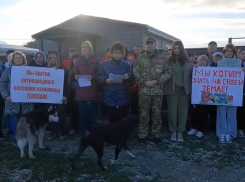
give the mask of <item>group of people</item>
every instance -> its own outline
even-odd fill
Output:
[[[217,43],[213,41],[208,44],[207,53],[202,55],[198,53],[194,53],[192,57],[187,54],[181,41],[175,41],[170,49],[163,50],[161,54],[156,48],[157,41],[150,36],[146,41],[146,48],[143,52],[141,46],[134,46],[134,55],[128,55],[128,51],[122,42],[115,42],[106,50],[106,54],[104,58],[99,61],[98,57],[93,55],[93,47],[90,41],[86,41],[81,44],[81,56],[76,48],[69,49],[69,57],[62,62],[58,51],[50,50],[46,55],[41,51],[36,53],[32,61],[28,65],[24,53],[11,51],[7,52],[7,56],[9,65],[1,63],[1,77],[0,82],[1,104],[0,115],[6,123],[8,131],[6,132],[11,133],[15,136],[15,130],[19,115],[25,113],[37,108],[46,107],[46,104],[28,103],[13,103],[10,96],[11,72],[11,66],[31,66],[64,69],[63,104],[56,104],[59,120],[59,124],[54,126],[47,125],[46,132],[50,132],[49,139],[54,139],[60,132],[60,138],[64,139],[67,134],[73,135],[77,133],[84,135],[89,133],[99,117],[106,118],[110,124],[118,121],[127,115],[131,113],[139,116],[139,128],[138,132],[139,144],[144,144],[147,140],[149,131],[154,142],[159,145],[162,141],[160,132],[162,124],[161,113],[164,99],[166,99],[166,103],[168,110],[168,123],[169,129],[172,133],[170,140],[182,142],[184,141],[182,133],[186,130],[187,119],[190,118],[191,128],[188,134],[202,137],[208,119],[215,130],[220,143],[231,143],[233,137],[244,137],[243,131],[245,128],[245,106],[241,107],[227,106],[195,105],[191,105],[191,99],[192,89],[192,74],[193,68],[198,66],[225,67],[242,67],[245,60],[245,49],[241,49],[237,51],[233,44],[228,44],[224,47],[223,52],[217,52]],[[80,87],[78,81],[80,75],[88,75],[88,78],[91,82],[91,86]],[[110,78],[109,74],[123,75],[123,82],[114,84],[114,80]],[[67,126],[66,118],[67,112],[70,117],[70,127]],[[3,140],[2,128],[0,128],[0,140]],[[237,60],[237,62],[228,62],[232,59]]]

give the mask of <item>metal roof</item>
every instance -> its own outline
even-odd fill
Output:
[[[74,17],[57,25],[56,25],[45,30],[44,30],[32,35],[32,39],[33,38],[37,39],[38,38],[43,34],[46,32],[49,32],[50,30],[59,28],[60,29],[64,29],[64,27],[67,23],[71,23],[75,21],[76,19],[85,18],[92,18],[104,20],[125,24],[130,25],[136,26],[140,26],[143,28],[145,28],[145,30],[151,33],[161,37],[167,39],[174,41],[176,40],[180,40],[180,39],[166,33],[162,31],[150,26],[146,24],[144,24],[132,22],[125,21],[112,19],[108,18],[99,17],[84,15],[85,14],[81,14],[79,15]],[[99,36],[99,35],[93,32],[85,32],[88,33],[93,34]]]
[[[25,54],[30,55],[34,55],[37,51],[38,53],[39,49],[35,49],[21,46],[13,45],[4,44],[0,44],[0,56],[4,56],[6,55],[6,51],[9,50],[20,51],[24,53]]]

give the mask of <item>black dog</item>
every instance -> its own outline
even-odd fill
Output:
[[[130,150],[127,144],[128,139],[136,127],[138,123],[138,119],[134,116],[130,115],[124,118],[119,122],[110,124],[102,125],[98,125],[92,126],[92,130],[91,133],[80,140],[80,144],[79,149],[77,154],[72,161],[72,170],[74,170],[76,162],[88,146],[93,146],[92,147],[95,151],[97,155],[97,159],[98,165],[103,169],[101,170],[105,170],[105,168],[102,163],[102,159],[104,151],[104,142],[114,145],[116,145],[115,154],[115,159],[111,160],[110,165],[112,165],[117,159],[120,152],[123,147],[131,157],[135,157],[130,151]]]

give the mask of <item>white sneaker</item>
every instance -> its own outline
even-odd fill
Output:
[[[195,129],[190,129],[190,131],[186,133],[189,135],[196,135],[198,131]]]
[[[204,135],[203,134],[201,131],[197,131],[196,136],[200,138]]]
[[[243,132],[243,130],[239,130],[238,129],[237,134],[239,138],[244,138],[245,136]]]
[[[232,143],[232,138],[230,134],[226,134],[225,137],[225,143],[229,143],[227,144]]]
[[[218,140],[220,144],[221,143],[224,144],[226,140],[225,139],[226,135],[220,135]]]
[[[68,133],[71,135],[75,135],[76,133],[77,132],[73,129]]]

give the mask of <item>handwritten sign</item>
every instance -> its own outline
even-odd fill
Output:
[[[243,100],[244,73],[241,68],[223,67],[198,67],[193,69],[192,84],[192,104],[215,105],[239,106],[242,106]]]
[[[63,92],[64,76],[64,70],[57,69],[51,68],[44,68],[24,66],[13,66],[11,72],[11,77],[10,94],[13,102],[19,102],[42,103],[62,103]]]

